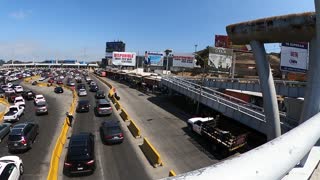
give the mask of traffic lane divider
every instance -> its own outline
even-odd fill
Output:
[[[115,103],[115,107],[117,110],[122,109],[120,104],[121,103],[117,102]]]
[[[161,166],[163,166],[163,163],[160,156],[158,152],[148,140],[147,138],[144,138],[143,143],[140,147],[142,151],[151,164],[154,168]]]
[[[121,108],[121,110],[120,114],[121,118],[125,121],[128,121],[130,119],[128,113],[124,110],[126,109]]]
[[[135,138],[141,138],[141,133],[140,129],[135,123],[133,120],[130,120],[130,124],[127,126],[130,131]]]
[[[170,170],[169,173],[169,177],[176,176],[176,173],[172,170]]]

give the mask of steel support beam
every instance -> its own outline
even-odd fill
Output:
[[[250,44],[253,50],[254,55],[256,64],[256,66],[260,81],[261,90],[263,97],[264,110],[267,124],[269,129],[269,133],[267,134],[268,140],[271,140],[277,137],[281,136],[280,118],[279,113],[275,87],[270,65],[267,58],[265,49],[263,43],[256,41],[251,41]]]

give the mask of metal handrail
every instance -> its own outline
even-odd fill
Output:
[[[289,171],[297,165],[300,161],[310,150],[316,143],[320,137],[320,112],[307,121],[279,137],[265,144],[245,153],[235,157],[207,167],[173,177],[166,178],[164,179],[171,180],[191,179],[194,180],[217,179],[231,180],[235,179],[242,180],[253,180],[260,179],[258,180],[280,179],[284,177]]]

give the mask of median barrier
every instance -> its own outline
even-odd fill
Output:
[[[115,107],[117,110],[122,109],[120,103],[118,101],[115,103]]]
[[[140,138],[141,136],[140,128],[135,124],[133,120],[130,120],[130,124],[127,126],[130,131],[135,138]]]
[[[176,173],[172,170],[170,170],[169,173],[169,177],[176,176]]]
[[[120,114],[121,118],[125,121],[129,120],[129,116],[127,112],[122,108],[121,107],[121,111]]]
[[[115,104],[117,101],[113,95],[111,98],[110,98],[113,104]]]
[[[163,166],[163,163],[159,154],[157,151],[147,139],[148,138],[144,138],[143,144],[141,145],[140,146],[140,147],[142,151],[153,167]]]

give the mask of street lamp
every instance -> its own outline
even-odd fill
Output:
[[[167,59],[166,68],[166,72],[168,76],[168,72],[169,60],[169,54],[172,53],[172,49],[167,49],[164,51],[166,54]]]

